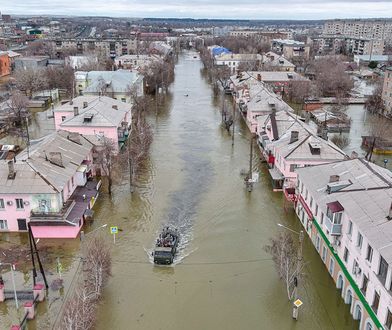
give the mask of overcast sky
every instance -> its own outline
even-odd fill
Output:
[[[35,15],[43,14],[110,16],[123,17],[177,17],[206,18],[275,19],[315,19],[355,17],[392,17],[392,0],[269,0],[12,0],[2,0],[3,4],[0,7],[1,13]]]

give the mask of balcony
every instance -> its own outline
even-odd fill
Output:
[[[37,212],[31,211],[30,222],[32,226],[76,226],[80,227],[82,223],[82,219],[86,216],[90,216],[92,212],[90,209],[92,208],[98,196],[101,183],[94,180],[88,181],[85,186],[77,187],[71,196],[59,212]]]
[[[337,236],[341,235],[342,233],[342,224],[335,224],[329,217],[325,217],[325,225],[328,230],[330,234],[330,235]]]

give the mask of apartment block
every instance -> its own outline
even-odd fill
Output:
[[[390,171],[367,161],[362,159],[351,159],[338,162],[296,169],[298,177],[296,188],[297,200],[295,206],[296,213],[301,223],[312,242],[326,268],[333,279],[340,294],[345,304],[349,305],[350,311],[354,319],[359,321],[359,329],[391,329],[392,323],[392,247],[391,243],[392,231],[392,176]]]
[[[341,35],[349,37],[357,38],[378,39],[386,40],[388,43],[392,42],[392,19],[336,19],[334,20],[329,20],[324,23],[323,32],[324,35]]]

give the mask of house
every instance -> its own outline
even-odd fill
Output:
[[[144,77],[136,72],[121,69],[116,71],[95,71],[85,72],[79,71],[75,72],[75,80],[76,90],[79,95],[92,96],[106,95],[123,102],[131,102],[131,97],[129,94],[129,88],[135,88],[139,96],[143,95],[144,91]]]
[[[268,163],[274,191],[284,190],[286,197],[292,197],[292,193],[297,181],[297,176],[296,169],[299,168],[340,161],[346,159],[346,154],[333,143],[323,139],[306,123],[298,116],[288,110],[284,111],[273,112],[267,116],[259,118],[257,133],[258,135],[258,141],[264,157]]]
[[[55,108],[53,112],[55,125],[56,130],[64,130],[69,132],[73,132],[81,134],[91,141],[95,141],[94,144],[103,137],[109,138],[114,142],[116,147],[121,148],[125,141],[127,140],[131,124],[131,105],[111,98],[106,96],[79,96],[66,103]]]
[[[64,131],[59,131],[47,136],[32,145],[13,160],[0,162],[0,231],[7,232],[26,231],[29,223],[36,238],[75,238],[78,234],[82,227],[86,216],[91,214],[91,210],[98,196],[98,191],[100,183],[90,180],[92,175],[92,155],[93,145],[81,135]]]
[[[295,72],[283,71],[248,71],[246,72],[240,72],[236,75],[230,76],[230,81],[235,85],[242,83],[252,81],[256,84],[256,81],[265,83],[267,85],[277,94],[282,94],[288,93],[290,89],[294,84],[301,83],[308,84],[311,82],[306,78]]]
[[[0,77],[6,76],[10,74],[11,72],[11,62],[8,54],[9,53],[0,51]]]
[[[27,57],[17,57],[15,60],[15,70],[19,70],[24,69],[22,70],[31,69],[35,69],[45,67],[47,66],[49,61],[49,57],[45,56],[31,56]]]
[[[260,67],[262,62],[262,55],[258,54],[237,54],[222,52],[221,54],[215,57],[215,65],[224,65],[229,67],[232,74],[236,73],[240,65],[245,66],[247,70],[254,70]]]
[[[296,169],[298,179],[296,189],[297,196],[296,213],[330,275],[336,284],[337,289],[345,304],[349,305],[349,309],[354,319],[359,320],[359,329],[391,329],[392,323],[392,244],[392,179],[390,171],[361,159],[352,159],[346,161]]]
[[[284,56],[280,55],[277,54],[271,51],[268,51],[262,58],[262,67],[263,71],[287,71],[291,72],[295,71],[296,66],[285,58]]]
[[[95,56],[88,56],[81,55],[77,56],[67,56],[65,59],[65,65],[72,67],[75,70],[77,70],[85,65],[93,64],[97,64],[98,66],[98,58]]]

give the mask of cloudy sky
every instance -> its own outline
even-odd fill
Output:
[[[126,17],[180,17],[203,18],[228,18],[259,19],[313,19],[359,17],[392,17],[392,0],[15,0],[11,1],[2,0],[3,4],[0,7],[1,13],[18,14],[29,14],[33,15],[44,14],[71,15],[117,16]]]

